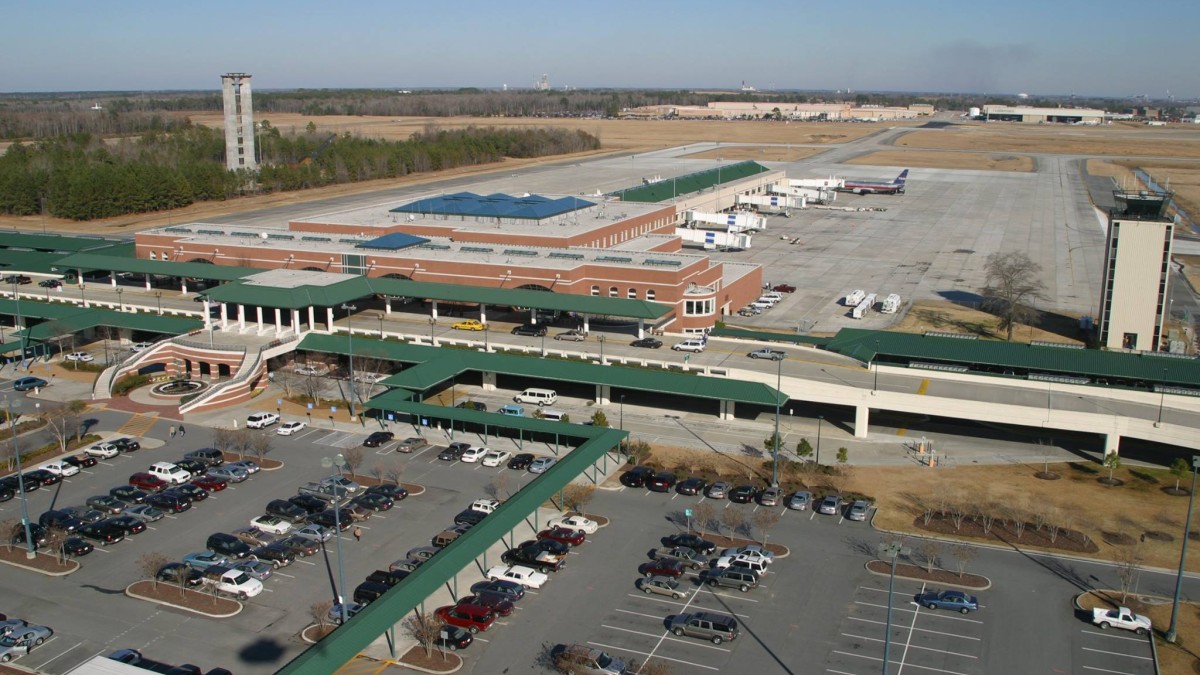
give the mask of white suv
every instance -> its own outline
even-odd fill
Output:
[[[247,428],[257,429],[264,428],[277,423],[280,419],[279,415],[275,413],[266,412],[262,412],[248,416],[246,424]]]
[[[704,341],[697,339],[690,339],[672,346],[673,351],[686,351],[696,353],[700,353],[704,351],[705,347]]]

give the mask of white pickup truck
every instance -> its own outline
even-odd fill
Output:
[[[1102,608],[1093,609],[1093,623],[1104,629],[1115,627],[1133,631],[1140,635],[1146,635],[1151,629],[1151,621],[1148,617],[1134,613],[1126,607],[1111,610]]]
[[[205,585],[212,586],[219,592],[233,596],[240,600],[245,600],[250,597],[256,596],[262,592],[263,588],[262,582],[249,576],[243,571],[220,566],[213,566],[204,571],[202,580]]]

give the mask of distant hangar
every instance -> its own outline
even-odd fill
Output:
[[[1106,114],[1104,110],[1076,108],[1045,108],[1022,106],[986,105],[982,109],[984,119],[992,121],[1005,121],[1035,123],[1058,123],[1096,125],[1104,122]]]

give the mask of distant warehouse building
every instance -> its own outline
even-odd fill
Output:
[[[994,121],[1005,121],[1035,123],[1100,124],[1105,121],[1105,111],[1094,109],[1070,108],[1043,108],[1020,106],[984,105],[982,110],[984,119]]]

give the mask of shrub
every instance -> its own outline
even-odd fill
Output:
[[[143,375],[132,375],[124,378],[112,385],[112,394],[115,396],[124,396],[130,391],[151,382],[149,376]]]

